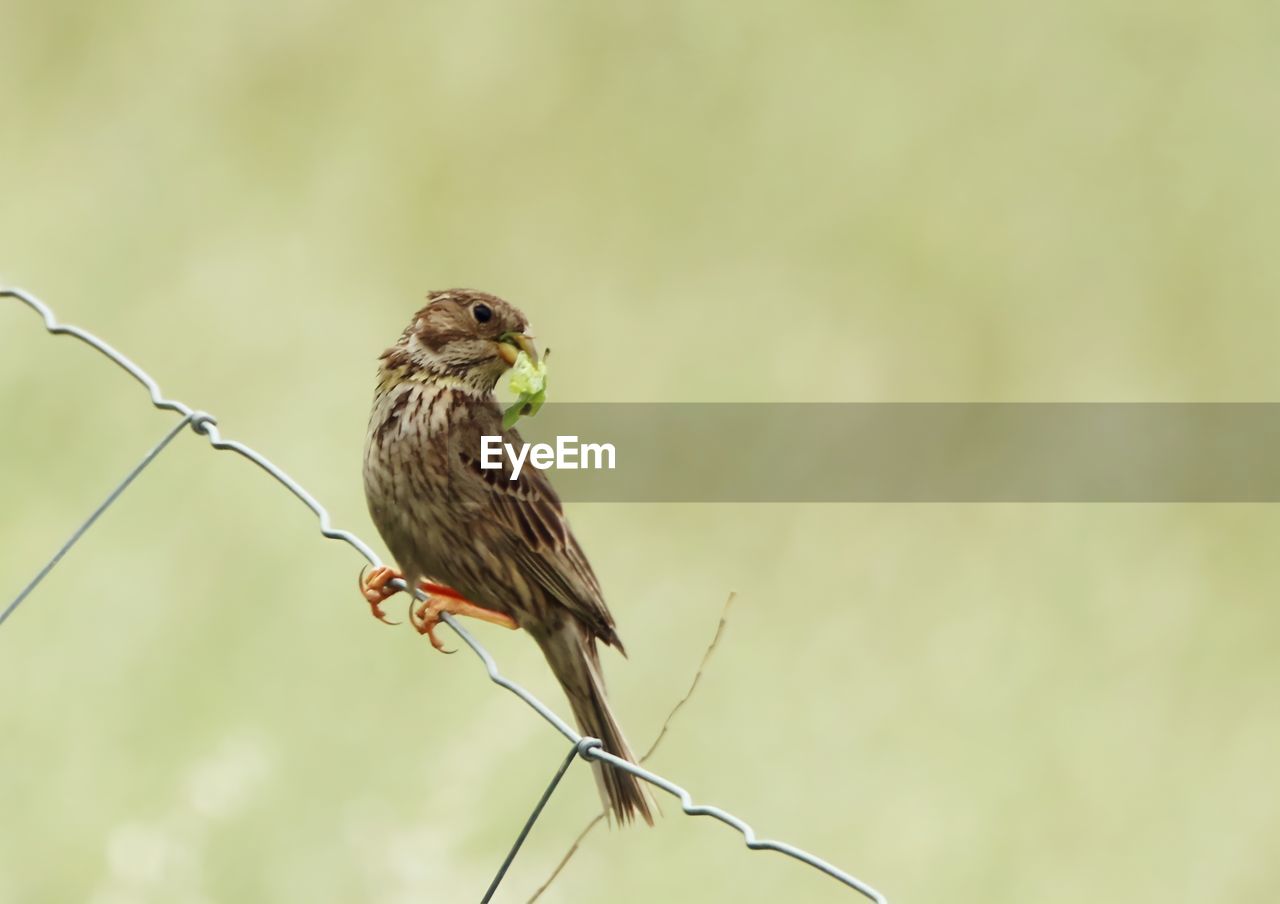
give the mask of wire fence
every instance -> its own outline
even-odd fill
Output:
[[[291,476],[256,450],[240,442],[223,438],[212,415],[176,400],[164,397],[157,382],[137,364],[95,335],[79,327],[59,323],[49,307],[32,294],[18,288],[0,287],[0,297],[14,298],[40,314],[49,333],[73,336],[97,350],[143,385],[155,407],[180,414],[182,419],[152,448],[72,534],[48,562],[0,614],[1,626],[103,513],[187,426],[207,439],[214,449],[235,452],[268,473],[316,515],[323,537],[347,543],[373,567],[381,567],[382,561],[363,540],[350,531],[335,528],[326,509]],[[758,838],[753,828],[742,819],[718,807],[695,803],[689,791],[664,777],[605,751],[597,738],[583,737],[529,691],[501,674],[493,657],[453,616],[446,613],[441,618],[481,660],[491,680],[519,697],[570,742],[570,748],[482,898],[482,903],[490,901],[534,824],[575,758],[594,761],[631,773],[679,799],[684,814],[714,818],[741,833],[749,850],[772,850],[809,865],[879,904],[887,904],[887,899],[870,885],[809,852],[785,842]],[[400,579],[389,584],[425,600],[425,594]]]

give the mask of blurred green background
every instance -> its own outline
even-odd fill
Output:
[[[1267,401],[1279,399],[1280,131],[1274,104],[1280,24],[1274,4],[754,3],[53,3],[7,0],[1,5],[0,280],[25,287],[147,366],[168,393],[218,415],[222,429],[284,465],[347,526],[373,541],[358,474],[375,359],[432,287],[477,286],[517,301],[555,354],[554,397],[561,400],[1172,400]],[[689,680],[730,589],[740,591],[723,646],[653,765],[771,836],[812,849],[903,901],[1272,901],[1280,823],[1276,508],[1202,505],[577,506],[570,510],[632,655],[606,659],[615,703],[636,746],[645,746]],[[557,734],[485,677],[470,653],[439,657],[409,629],[376,625],[355,591],[359,557],[319,536],[312,516],[259,471],[187,433],[139,481],[0,632],[0,900],[112,903],[476,901],[565,749]],[[170,423],[131,381],[72,340],[46,336],[31,311],[0,302],[0,602],[5,602]],[[850,892],[784,857],[747,852],[733,831],[668,806],[658,829],[597,832],[543,901],[846,901]],[[497,897],[524,902],[597,806],[587,769],[573,769]],[[506,672],[567,710],[529,639],[478,625]]]

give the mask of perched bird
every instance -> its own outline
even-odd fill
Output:
[[[442,612],[467,615],[528,632],[538,643],[567,696],[581,731],[602,741],[605,751],[635,761],[606,697],[596,641],[624,651],[595,574],[567,522],[558,497],[543,471],[525,467],[514,481],[506,455],[499,469],[481,469],[480,437],[502,435],[504,443],[521,444],[517,431],[502,429],[502,413],[492,391],[522,350],[536,362],[538,356],[523,313],[496,296],[472,290],[433,291],[394,345],[382,354],[364,454],[364,482],[370,514],[401,571],[377,568],[362,577],[362,589],[376,617],[383,618],[381,603],[394,592],[385,585],[401,574],[428,594],[427,601],[411,611],[412,623],[440,650],[434,631]],[[638,778],[596,762],[593,766],[603,800],[620,823],[638,816],[652,825],[652,801]]]

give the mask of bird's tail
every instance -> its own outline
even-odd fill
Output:
[[[580,730],[584,736],[599,738],[605,751],[633,762],[635,758],[610,708],[606,695],[595,640],[579,625],[568,619],[558,630],[540,639],[540,644],[551,667],[566,693]],[[592,769],[604,803],[619,823],[626,824],[637,816],[653,826],[653,810],[657,807],[641,779],[607,764],[593,761]]]

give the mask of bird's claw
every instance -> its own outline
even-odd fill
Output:
[[[446,585],[424,580],[419,585],[419,590],[427,596],[420,605],[410,605],[409,614],[410,622],[420,635],[425,635],[438,652],[452,653],[435,634],[435,630],[442,620],[442,614],[464,615],[515,630],[518,626],[512,617],[504,613],[485,608],[469,601],[456,590]],[[398,592],[398,588],[387,586],[396,580],[404,580],[401,572],[387,566],[367,567],[361,571],[359,587],[374,617],[387,624],[400,624],[387,619],[381,607],[386,600]]]
[[[411,609],[410,617],[411,623],[420,635],[425,635],[436,650],[443,653],[450,654],[456,651],[446,649],[443,642],[436,636],[435,630],[442,621],[441,613],[444,609],[445,602],[433,597],[430,597],[415,609]]]
[[[402,577],[399,572],[386,566],[382,566],[370,570],[367,565],[360,573],[359,584],[362,594],[369,605],[372,615],[385,624],[398,626],[399,622],[388,619],[381,606],[384,601],[399,591],[395,588],[387,589],[387,584],[396,579]]]
[[[372,601],[370,603],[371,614],[377,619],[383,623],[389,625],[398,625],[400,622],[387,618],[385,613],[378,602]]]

